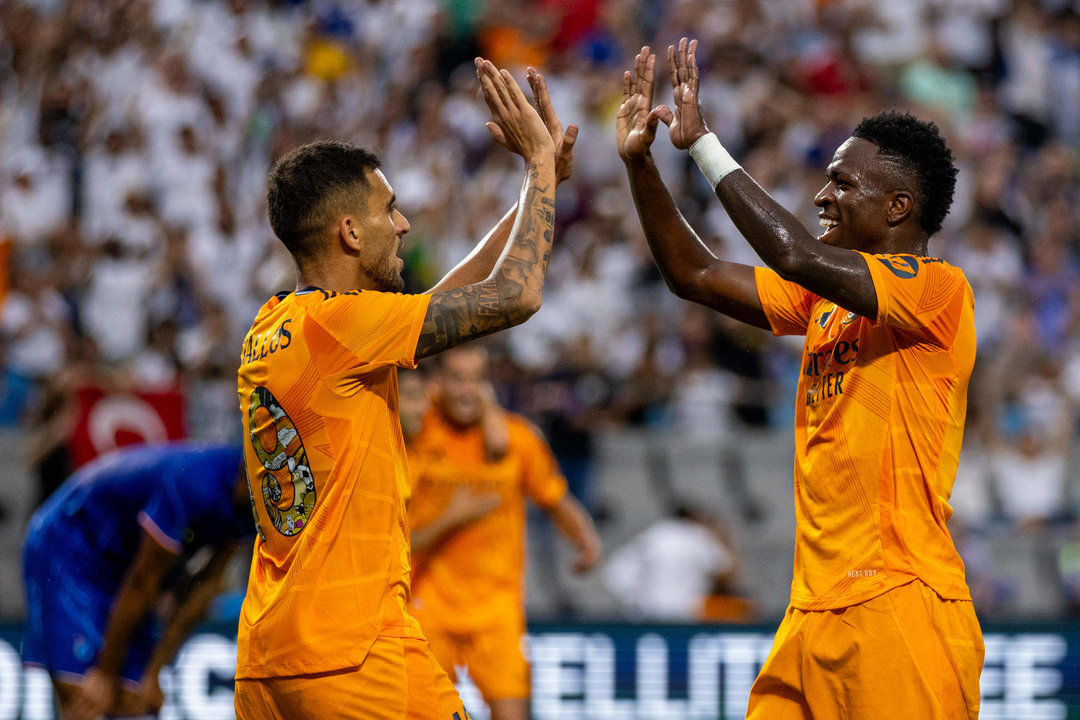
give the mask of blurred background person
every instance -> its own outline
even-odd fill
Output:
[[[68,720],[156,715],[164,700],[158,677],[204,614],[219,590],[226,565],[245,538],[253,537],[249,494],[239,447],[177,443],[116,451],[86,466],[64,483],[31,519],[24,548],[24,574],[30,621],[23,647],[23,661],[47,670],[58,700],[59,717]],[[178,588],[178,598],[160,630],[152,613],[165,593]],[[204,549],[196,573],[181,584],[187,561]]]
[[[604,583],[618,601],[626,618],[644,622],[747,621],[753,617],[753,609],[739,588],[737,555],[719,520],[687,503],[674,502],[666,517],[652,524],[638,535],[614,551],[604,567]]]
[[[408,439],[410,473],[413,483],[409,514],[414,563],[411,611],[419,622],[437,659],[453,680],[456,666],[465,666],[489,706],[493,720],[524,720],[528,717],[529,673],[524,650],[525,624],[523,586],[525,555],[525,499],[539,506],[576,550],[575,571],[586,572],[600,560],[601,544],[589,515],[571,494],[550,450],[537,428],[523,418],[500,409],[488,379],[488,353],[482,346],[471,345],[446,352],[435,360],[432,406],[424,415],[418,432]],[[401,389],[414,395],[402,402],[402,412],[419,410],[417,383],[411,381]],[[403,427],[418,425],[414,417],[404,420]]]

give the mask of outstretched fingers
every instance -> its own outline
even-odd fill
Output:
[[[554,139],[559,137],[564,130],[553,108],[543,75],[536,71],[534,67],[528,67],[528,79],[538,114]]]
[[[680,83],[686,83],[688,79],[688,39],[684,37],[680,39],[678,50],[678,79]]]
[[[645,68],[649,52],[648,46],[643,46],[641,51],[635,56],[633,76],[633,91],[635,94],[642,93],[644,80]]]
[[[488,121],[486,127],[490,135],[495,142],[508,149],[512,149],[504,133],[497,123]]]
[[[696,52],[698,41],[695,39],[689,43],[688,69],[688,87],[696,98],[699,86],[699,75],[696,60]]]
[[[568,126],[563,134],[561,142],[561,149],[563,153],[571,151],[575,143],[578,136],[579,129],[577,125],[573,124]]]
[[[655,128],[657,119],[670,127],[675,119],[675,114],[671,109],[665,105],[660,105],[651,111],[647,122],[652,122],[654,128]]]
[[[649,106],[652,106],[655,80],[655,54],[649,53],[646,61],[642,86],[642,93],[645,97]]]
[[[531,109],[531,105],[510,72],[506,68],[498,71],[500,77],[503,82],[502,86],[508,100],[508,103],[519,110],[527,108]]]
[[[677,59],[675,45],[668,45],[668,64],[670,80],[673,89],[677,88],[679,84]]]
[[[500,90],[502,83],[497,71],[491,63],[481,58],[477,58],[475,62],[484,100],[493,116],[498,117],[505,116],[508,109],[504,94]]]

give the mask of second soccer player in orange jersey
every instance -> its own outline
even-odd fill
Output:
[[[670,286],[681,296],[777,334],[806,335],[795,417],[795,470],[796,548],[790,605],[766,663],[752,689],[747,716],[755,720],[875,720],[888,717],[959,720],[978,717],[983,642],[964,577],[964,568],[947,528],[975,349],[972,291],[961,270],[929,255],[928,243],[949,210],[956,176],[950,151],[934,125],[894,111],[866,118],[837,150],[826,171],[827,182],[815,198],[824,232],[815,239],[739,167],[705,125],[698,101],[697,46],[684,38],[668,57],[674,106],[651,107],[655,58],[645,47],[624,79],[624,100],[617,119],[618,144],[648,243]],[[673,145],[689,150],[734,223],[769,268],[754,268],[717,259],[689,228],[664,185],[649,151],[659,120],[667,124]]]
[[[246,436],[245,457],[258,535],[239,627],[235,703],[240,720],[287,718],[358,720],[465,720],[468,716],[445,673],[431,655],[417,622],[407,612],[411,566],[405,506],[410,485],[397,408],[397,368],[483,335],[521,323],[538,309],[552,243],[556,179],[567,176],[575,129],[562,130],[549,105],[542,77],[529,73],[540,112],[534,110],[509,74],[478,58],[477,71],[494,122],[487,124],[495,140],[525,159],[525,176],[518,203],[471,255],[428,295],[402,295],[400,248],[409,224],[396,206],[394,193],[373,154],[346,143],[320,142],[298,148],[277,163],[268,182],[268,208],[273,231],[291,252],[298,268],[297,290],[275,296],[259,311],[242,349],[238,388]]]
[[[525,627],[523,592],[526,497],[542,508],[577,550],[576,571],[591,569],[600,558],[601,545],[589,516],[571,494],[546,441],[527,420],[499,408],[487,382],[487,354],[482,347],[467,347],[449,351],[439,358],[434,376],[434,406],[424,415],[418,432],[407,441],[413,489],[409,512],[414,558],[412,614],[420,623],[436,658],[453,679],[455,666],[464,665],[490,708],[492,720],[526,720],[529,691],[528,667],[523,646]]]

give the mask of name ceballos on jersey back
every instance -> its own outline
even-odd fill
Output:
[[[289,327],[293,318],[286,318],[272,330],[249,334],[244,344],[241,356],[241,364],[248,363],[262,359],[282,349],[289,347],[292,340],[292,335]]]

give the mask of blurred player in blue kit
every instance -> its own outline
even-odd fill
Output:
[[[157,676],[201,618],[219,589],[226,564],[245,537],[254,534],[250,499],[240,447],[187,443],[121,449],[95,460],[72,475],[30,519],[24,551],[24,572],[29,622],[23,648],[23,662],[48,670],[59,703],[57,716],[65,720],[91,720],[100,716],[121,717],[157,714],[164,700]],[[153,611],[164,593],[183,585],[160,633]],[[201,556],[208,558],[185,582],[177,582]]]

